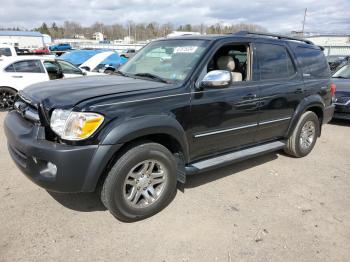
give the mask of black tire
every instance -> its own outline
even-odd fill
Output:
[[[144,219],[157,213],[167,206],[173,199],[176,193],[177,187],[177,180],[176,176],[177,170],[177,166],[176,161],[172,153],[165,147],[159,144],[151,142],[146,142],[131,145],[114,164],[107,176],[102,186],[100,194],[101,200],[108,210],[118,219],[125,222],[132,222]],[[163,170],[167,173],[167,178],[162,189],[161,194],[159,194],[158,199],[148,206],[135,208],[131,203],[129,203],[124,194],[126,187],[124,183],[135,166],[150,159],[153,159],[162,165]],[[146,201],[145,199],[140,201]]]
[[[15,97],[17,93],[18,92],[14,89],[9,87],[0,87],[0,112],[3,112],[12,110],[14,105]]]
[[[309,154],[312,150],[320,133],[320,123],[318,117],[314,112],[308,111],[307,111],[300,117],[299,121],[294,130],[292,134],[287,141],[284,151],[288,154],[298,158],[303,157]],[[310,121],[312,122],[315,128],[315,132],[313,138],[313,139],[309,146],[305,147],[302,146],[301,138],[302,134],[302,130],[306,123],[310,123]]]

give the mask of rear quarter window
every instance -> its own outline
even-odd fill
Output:
[[[295,53],[301,66],[302,72],[303,70],[303,75],[304,79],[330,78],[330,73],[329,66],[325,57],[323,53],[320,49],[311,48],[307,47],[302,47],[300,46],[295,49]]]

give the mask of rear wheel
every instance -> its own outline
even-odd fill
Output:
[[[0,87],[0,111],[8,111],[12,109],[13,109],[15,98],[17,91],[9,87]]]
[[[285,152],[293,156],[298,157],[302,157],[308,155],[312,150],[315,144],[320,131],[320,125],[319,120],[317,116],[314,112],[306,111],[301,117],[291,136],[288,140],[286,145]]]
[[[128,150],[117,160],[105,179],[101,192],[101,199],[104,204],[114,216],[123,221],[131,222],[146,218],[158,212],[168,205],[175,195],[177,182],[176,175],[176,171],[177,165],[174,157],[170,151],[162,145],[150,142],[136,145]]]

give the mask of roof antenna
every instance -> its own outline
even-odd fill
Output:
[[[302,36],[304,36],[304,32],[306,19],[307,12],[307,8],[306,8],[304,13],[304,17],[302,27]]]

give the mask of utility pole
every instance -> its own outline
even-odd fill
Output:
[[[302,34],[304,37],[304,33],[306,18],[307,12],[307,8],[306,8],[304,13],[304,17],[302,27]]]

